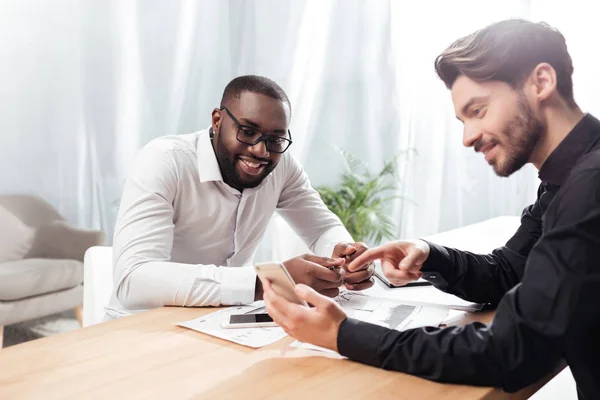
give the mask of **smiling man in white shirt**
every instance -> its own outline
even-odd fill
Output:
[[[363,243],[355,243],[336,215],[329,211],[313,188],[299,163],[286,151],[293,142],[288,128],[291,117],[291,105],[285,92],[274,82],[264,77],[244,76],[233,79],[225,88],[220,107],[213,110],[211,128],[195,133],[157,138],[141,149],[133,161],[130,177],[126,181],[114,235],[114,291],[106,310],[110,319],[161,306],[213,306],[246,304],[262,298],[262,287],[252,267],[252,257],[275,210],[288,222],[314,253],[302,255],[283,262],[296,282],[307,284],[324,295],[335,296],[342,281],[348,289],[361,290],[372,286],[372,266],[356,272],[342,274],[342,268],[367,249]]]

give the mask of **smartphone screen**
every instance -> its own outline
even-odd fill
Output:
[[[258,314],[235,314],[230,316],[230,324],[237,324],[258,323],[266,323],[273,322],[273,320],[268,314],[264,313]]]

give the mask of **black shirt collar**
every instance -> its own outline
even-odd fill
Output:
[[[600,121],[591,115],[586,113],[565,138],[550,155],[544,163],[539,171],[538,175],[542,182],[560,186],[562,185],[572,169],[580,158],[589,151],[600,138]]]

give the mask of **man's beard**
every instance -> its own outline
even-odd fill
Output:
[[[502,145],[505,149],[505,154],[506,158],[502,164],[494,163],[491,165],[497,175],[503,177],[507,177],[522,168],[529,160],[545,128],[543,124],[535,115],[521,92],[518,98],[518,113],[507,125],[503,131],[505,141]]]
[[[263,171],[260,175],[256,176],[251,180],[243,180],[236,169],[238,161],[237,157],[231,158],[230,155],[222,141],[221,129],[219,132],[214,149],[224,182],[230,186],[239,190],[253,188],[259,185],[267,175],[271,173],[275,166],[272,162],[265,166]]]

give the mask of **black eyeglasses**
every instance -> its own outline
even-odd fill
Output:
[[[253,127],[241,124],[236,118],[228,109],[227,107],[223,107],[219,110],[225,110],[229,116],[234,122],[237,125],[238,129],[236,137],[239,142],[252,146],[257,144],[261,141],[264,141],[267,151],[280,154],[285,152],[292,143],[291,136],[291,132],[288,128],[289,139],[281,136],[271,135],[265,135],[259,130]]]

